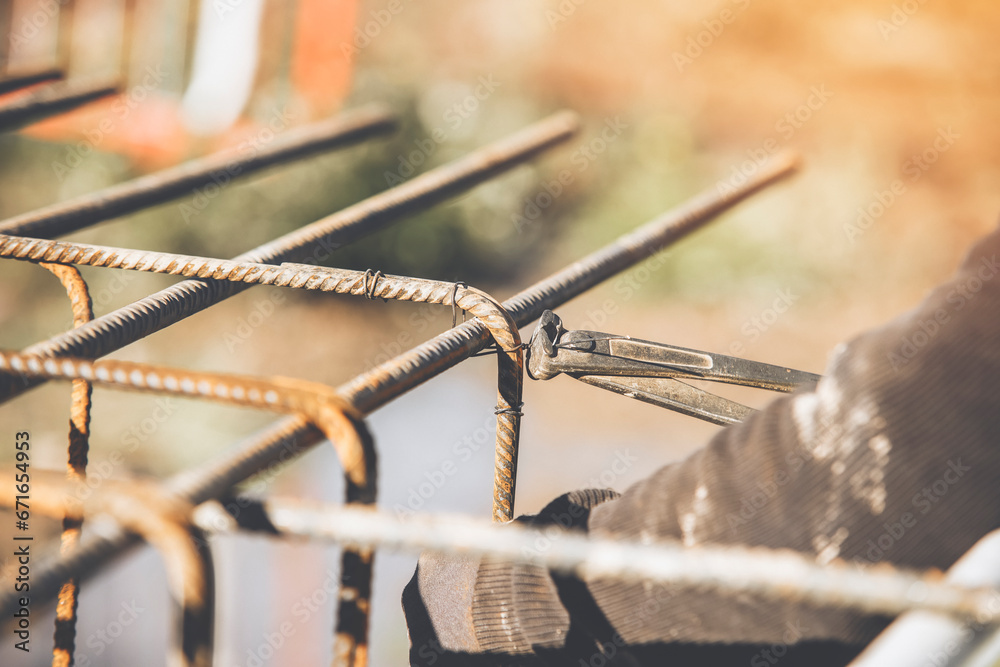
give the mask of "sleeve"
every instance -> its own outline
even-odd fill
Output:
[[[618,496],[584,496],[585,518],[573,526],[603,537],[637,540],[677,539],[686,544],[735,544],[793,549],[826,564],[834,559],[946,569],[987,532],[1000,526],[1000,282],[998,276],[999,229],[972,248],[955,277],[930,293],[917,308],[835,349],[820,383],[772,402],[767,408],[724,430],[686,460],[666,466]],[[457,559],[422,559],[409,591],[411,639],[416,642],[411,615],[414,600],[465,611],[464,645],[446,632],[436,639],[469,654],[493,654],[490,664],[558,664],[573,648],[569,639],[583,637],[585,665],[595,650],[610,664],[662,664],[663,656],[717,665],[711,655],[762,665],[779,656],[784,664],[839,664],[844,664],[890,620],[789,601],[718,595],[709,591],[604,580],[574,581],[508,564],[465,563],[470,596],[445,603],[431,591]],[[430,633],[447,630],[440,608],[427,617]],[[506,643],[483,641],[482,633],[504,635]],[[530,629],[538,626],[553,631],[541,638]]]

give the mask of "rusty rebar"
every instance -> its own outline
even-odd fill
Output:
[[[32,509],[56,517],[70,514],[78,518],[99,513],[109,514],[121,526],[154,546],[164,559],[171,597],[175,604],[174,623],[175,643],[168,654],[167,664],[173,667],[207,667],[211,664],[214,623],[214,572],[208,543],[200,529],[190,521],[193,505],[174,495],[163,491],[154,483],[104,480],[96,494],[86,487],[86,495],[66,480],[44,472],[32,472]],[[76,579],[81,573],[71,568],[62,568],[62,579]],[[13,498],[0,494],[0,504],[10,507]]]
[[[0,132],[8,132],[16,130],[54,115],[69,111],[101,98],[117,94],[120,90],[120,83],[115,80],[67,80],[45,85],[19,96],[13,100],[0,104]]]
[[[869,568],[842,561],[819,566],[811,556],[786,549],[703,545],[688,547],[673,539],[648,543],[592,537],[567,531],[558,534],[513,523],[501,526],[465,516],[420,515],[402,521],[390,513],[359,510],[327,503],[281,498],[263,502],[269,523],[283,536],[336,542],[355,547],[435,552],[502,559],[575,574],[590,579],[655,582],[737,595],[754,595],[771,599],[853,609],[868,614],[897,615],[912,609],[932,610],[956,618],[976,619],[990,625],[998,622],[995,600],[999,592],[989,587],[965,587],[942,581],[937,571],[919,572],[901,569],[884,564]]]
[[[510,520],[515,487],[516,454],[518,446],[523,378],[523,353],[517,326],[497,302],[481,291],[453,283],[413,278],[287,263],[279,266],[137,250],[0,235],[0,258],[67,263],[161,273],[250,284],[262,284],[397,300],[455,305],[479,318],[487,328],[501,352],[498,356],[498,391],[496,447],[497,463],[495,510],[503,520]]]
[[[64,357],[57,359],[0,351],[0,371],[57,379],[85,379],[91,382],[122,389],[204,398],[214,401],[305,415],[330,440],[344,469],[346,503],[373,506],[376,500],[377,459],[373,441],[362,417],[325,385],[288,378],[260,378],[229,374],[200,372],[121,361],[94,362]],[[367,662],[367,638],[373,555],[371,550],[348,550],[343,554],[334,652],[345,660],[344,664],[362,666]]]
[[[332,118],[281,133],[265,145],[247,143],[94,192],[12,217],[0,222],[0,233],[48,238],[65,234],[166,202],[202,189],[212,194],[209,188],[224,188],[232,181],[289,161],[349,146],[396,129],[396,123],[389,111],[378,105],[368,105]]]
[[[72,382],[69,438],[67,464],[67,479],[73,481],[85,481],[89,449],[92,385],[86,380],[75,378]],[[70,667],[73,663],[79,590],[79,583],[74,577],[63,583],[58,596],[55,619],[52,667]],[[43,262],[41,266],[59,278],[70,299],[74,326],[81,326],[93,318],[92,303],[86,283],[75,267]],[[75,517],[67,513],[63,517],[60,553],[67,554],[78,545],[82,527],[82,517]]]
[[[197,504],[226,493],[234,486],[268,467],[294,459],[322,440],[323,434],[304,417],[294,416],[274,423],[202,465],[176,474],[165,483],[167,488]],[[472,319],[338,387],[336,392],[361,414],[368,414],[403,393],[481,350],[489,342],[489,332],[482,323]],[[654,242],[663,242],[658,248],[647,250],[650,254],[683,237],[713,217],[791,172],[797,164],[794,159],[783,157],[765,166],[744,184],[727,195],[708,191],[643,227]],[[582,282],[609,278],[623,268],[613,254],[628,254],[634,264],[649,255],[622,249],[600,261],[607,249],[597,252],[527,289],[503,304],[506,310],[517,309],[514,319],[519,326],[527,325],[546,308],[553,308],[583,291]],[[34,574],[34,591],[39,600],[51,599],[58,584],[60,568],[69,567],[88,575],[96,571],[113,556],[136,543],[136,537],[122,532],[86,540],[72,555],[41,565]],[[0,592],[0,609],[6,609],[13,604],[9,593]],[[576,278],[581,266],[591,267]]]
[[[54,81],[62,79],[65,76],[63,70],[56,68],[45,68],[7,76],[0,78],[0,94],[4,94],[41,83]]]
[[[387,226],[402,217],[430,207],[530,159],[570,138],[578,129],[577,116],[562,111],[508,137],[476,150],[464,157],[430,171],[239,256],[236,260],[269,263],[307,259],[322,260],[334,249]],[[239,292],[244,287],[229,283],[187,280],[94,320],[86,326],[59,335],[30,347],[26,351],[47,356],[71,355],[100,357],[192,315]],[[35,384],[15,384],[8,378],[0,378],[0,402],[7,400]]]

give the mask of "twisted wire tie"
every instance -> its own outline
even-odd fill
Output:
[[[520,417],[524,415],[521,409],[525,404],[522,402],[516,405],[516,407],[509,407],[503,408],[498,405],[495,408],[494,414],[500,416],[498,415],[505,414],[510,415],[516,417]]]
[[[373,301],[376,297],[376,292],[379,279],[384,277],[384,275],[380,270],[373,272],[370,268],[365,270],[364,274],[362,276],[362,284],[366,298]],[[387,302],[389,300],[382,298],[383,302]]]
[[[452,329],[457,325],[457,294],[459,286],[466,288],[468,288],[468,284],[463,281],[456,281],[453,286],[452,293]],[[466,320],[466,312],[463,308],[462,312],[463,316],[463,324]]]

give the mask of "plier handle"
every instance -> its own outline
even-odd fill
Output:
[[[681,382],[678,378],[714,381],[785,392],[789,392],[804,384],[818,382],[819,375],[763,363],[618,335],[586,330],[566,330],[557,314],[547,310],[543,313],[530,341],[526,356],[528,376],[537,380],[546,380],[563,373],[592,385],[721,425],[738,423],[754,410],[748,407]]]

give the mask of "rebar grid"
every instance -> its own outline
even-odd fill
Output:
[[[515,467],[520,425],[523,378],[523,351],[517,327],[505,311],[493,298],[481,291],[454,283],[396,276],[371,273],[287,263],[279,266],[164,253],[0,235],[0,257],[134,270],[250,284],[261,284],[396,300],[454,305],[480,319],[489,331],[502,354],[498,354],[498,404],[495,409],[497,417],[494,516],[512,518],[515,481]]]
[[[332,442],[345,473],[346,485],[345,500],[347,504],[374,505],[376,500],[377,462],[373,440],[361,417],[326,385],[288,378],[260,378],[227,374],[197,372],[122,361],[93,362],[65,357],[57,359],[0,351],[0,371],[14,371],[24,375],[54,379],[79,379],[116,388],[184,396],[194,396],[224,403],[303,414]],[[367,638],[373,555],[370,550],[346,549],[343,554],[334,650],[340,664],[361,666],[367,663]]]
[[[89,450],[92,386],[87,380],[75,378],[72,382],[69,439],[67,461],[67,479],[74,481],[85,481]],[[52,667],[70,667],[73,663],[79,590],[79,583],[74,577],[63,583],[58,596],[56,611]],[[59,278],[70,299],[74,326],[78,327],[93,319],[92,301],[85,281],[75,267],[43,262],[41,266]],[[66,554],[79,544],[82,527],[82,517],[74,517],[67,513],[63,518],[63,531],[61,537],[60,554]]]
[[[530,322],[546,308],[552,308],[686,236],[723,211],[792,172],[798,162],[794,156],[783,155],[767,165],[732,194],[723,197],[713,189],[707,191],[613,243],[545,279],[502,304],[520,327]],[[180,472],[165,482],[165,487],[196,505],[228,492],[231,488],[269,466],[296,458],[322,440],[323,434],[304,417],[295,416],[276,423],[201,466]],[[401,394],[462,361],[483,348],[489,340],[489,331],[482,323],[472,319],[338,387],[335,392],[361,414],[367,414]],[[138,543],[136,537],[121,529],[115,533],[87,538],[72,554],[54,559],[33,572],[35,598],[50,601],[64,572],[77,572],[82,577],[91,575],[118,553]],[[0,609],[12,609],[15,602],[8,592],[0,592]],[[508,464],[512,473],[516,471],[516,459]]]
[[[236,260],[272,263],[305,259],[324,260],[337,248],[387,226],[402,217],[425,209],[514,167],[567,140],[579,130],[576,114],[561,112],[504,139],[476,150],[460,159],[432,170],[396,187],[376,195],[239,256]],[[239,292],[244,287],[226,283],[187,280],[98,318],[84,326],[32,346],[27,351],[48,356],[70,356],[101,357],[192,315]],[[0,403],[35,385],[16,385],[7,378],[0,378]]]
[[[206,667],[211,666],[214,624],[214,571],[208,544],[201,530],[191,522],[193,506],[175,495],[164,492],[154,483],[104,480],[99,491],[82,499],[75,488],[59,475],[35,471],[32,478],[32,509],[56,517],[69,515],[81,522],[84,515],[107,514],[123,527],[141,537],[161,553],[167,571],[168,585],[174,605],[174,643],[168,654],[168,664],[172,667]],[[0,499],[0,506],[13,507],[13,498],[3,495]],[[76,573],[66,572],[66,578],[75,579]]]

